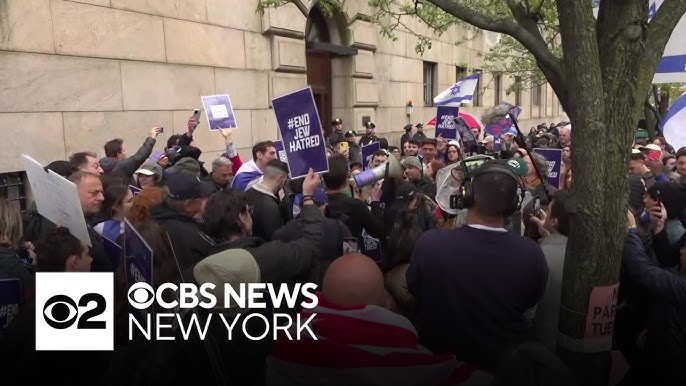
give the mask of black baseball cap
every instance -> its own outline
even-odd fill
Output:
[[[208,196],[208,191],[204,185],[197,176],[185,170],[181,170],[176,173],[165,174],[165,181],[169,191],[170,198],[178,200],[184,200],[195,199]]]

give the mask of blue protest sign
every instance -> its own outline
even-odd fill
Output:
[[[130,189],[134,197],[138,195],[141,191],[142,189],[132,185],[129,185],[129,189]]]
[[[125,260],[124,258],[127,288],[138,282],[145,282],[153,287],[152,277],[153,273],[153,252],[151,248],[128,220],[125,220],[124,239],[124,246]],[[152,308],[141,310],[132,307],[131,310],[140,321],[144,320],[147,314],[152,313]]]
[[[201,97],[210,130],[217,130],[220,128],[236,128],[237,124],[231,102],[229,97],[227,94],[221,95],[203,96]]]
[[[363,169],[365,170],[371,168],[371,164],[374,152],[380,149],[380,142],[374,142],[367,145],[362,146],[361,150],[363,163]]]
[[[507,133],[513,125],[512,120],[508,117],[504,117],[497,121],[498,122],[487,124],[484,131],[486,135],[492,135],[494,138],[494,151],[499,152],[501,149],[501,144],[502,140],[501,135]]]
[[[21,289],[21,284],[19,279],[0,279],[0,331],[4,331],[18,314],[22,296]]]
[[[459,112],[459,107],[455,106],[438,106],[437,109],[436,124],[435,137],[441,137],[447,139],[457,139],[458,137],[457,129],[455,125],[455,120],[458,116]]]
[[[106,237],[102,237],[105,252],[111,260],[115,270],[117,269],[121,261],[122,249],[116,242],[111,240]]]
[[[560,188],[561,178],[561,167],[563,155],[563,149],[541,148],[536,148],[532,150],[538,154],[544,157],[548,162],[548,166],[549,172],[547,181],[551,185],[556,188]]]
[[[287,163],[288,161],[283,145],[283,141],[281,140],[278,140],[274,141],[275,148],[277,152],[280,161]]]
[[[370,236],[363,228],[362,234],[363,244],[361,250],[363,254],[371,258],[377,262],[382,262],[381,248],[379,240]]]
[[[519,118],[517,117],[521,114],[522,110],[519,106],[514,105],[507,102],[502,102],[503,105],[507,106],[511,114],[512,113],[514,116],[514,118]]]
[[[312,92],[312,88],[308,87],[271,100],[273,106],[287,158],[291,178],[295,179],[307,175],[310,167],[317,173],[328,172],[328,160],[321,123]]]

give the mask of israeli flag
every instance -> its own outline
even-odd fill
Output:
[[[683,38],[686,36],[686,17],[683,17],[672,32],[671,37],[665,48],[662,59],[658,65],[653,80],[655,84],[665,83],[682,82],[686,81],[686,39]],[[665,0],[652,0],[649,5],[648,16],[649,21],[653,18],[657,11]],[[598,16],[600,0],[594,0],[594,16]]]
[[[686,93],[676,100],[670,108],[668,113],[661,123],[663,134],[666,141],[676,149],[686,146]]]
[[[468,76],[462,80],[457,82],[434,98],[434,104],[437,106],[458,106],[462,103],[469,103],[471,102],[477,86],[478,81],[481,75],[482,74],[478,72]]]

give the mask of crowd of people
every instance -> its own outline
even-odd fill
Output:
[[[288,165],[280,160],[273,141],[254,143],[251,160],[242,160],[232,142],[232,129],[220,129],[227,151],[208,166],[198,159],[202,153],[192,139],[199,122],[190,116],[187,134],[170,136],[163,150],[153,151],[161,131],[155,127],[135,154],[129,156],[121,138],[105,143],[103,159],[92,148],[46,166],[75,184],[88,227],[91,247],[40,215],[35,207],[21,213],[0,197],[0,277],[20,279],[24,296],[18,313],[0,336],[0,364],[5,378],[119,385],[175,383],[261,385],[572,385],[575,378],[556,355],[561,291],[567,238],[570,232],[569,191],[573,183],[571,162],[572,126],[568,123],[533,126],[527,136],[507,133],[496,139],[481,127],[470,128],[478,144],[467,148],[461,140],[427,136],[422,124],[408,125],[398,145],[375,135],[376,124],[367,121],[363,136],[346,129],[341,119],[334,120],[326,138],[329,172],[291,180]],[[613,348],[623,354],[630,367],[621,385],[684,385],[686,376],[679,364],[686,363],[686,204],[686,148],[675,151],[659,136],[652,141],[636,140],[629,167],[629,227],[624,250]],[[319,304],[314,310],[291,311],[318,315],[310,326],[319,339],[288,340],[281,336],[253,342],[240,334],[227,341],[224,331],[210,331],[210,339],[166,342],[129,339],[127,317],[129,310],[124,264],[106,249],[106,242],[122,243],[126,218],[154,250],[153,284],[190,282],[238,285],[242,283],[317,283]],[[115,350],[111,352],[35,352],[35,323],[34,272],[115,272]],[[558,187],[547,183],[548,162],[532,148],[563,149],[563,177]],[[353,178],[368,168],[384,169],[383,178],[366,186],[358,186]],[[379,141],[380,149],[363,161],[361,147]],[[390,173],[395,162],[401,165],[401,176]],[[446,173],[456,181],[447,184],[438,177]],[[236,315],[236,309],[218,309],[214,311]],[[369,253],[375,242],[378,254]]]

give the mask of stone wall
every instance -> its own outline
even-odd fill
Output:
[[[268,10],[263,17],[256,13],[256,0],[0,0],[0,125],[5,131],[0,153],[0,172],[23,170],[18,154],[29,153],[42,163],[65,158],[75,151],[92,150],[103,153],[102,144],[116,136],[124,139],[130,152],[142,143],[152,126],[165,126],[165,133],[159,137],[156,149],[162,148],[169,135],[186,131],[186,119],[201,105],[199,96],[217,93],[230,93],[240,128],[234,131],[234,140],[244,159],[248,159],[253,142],[278,137],[275,117],[270,109],[271,98],[305,86],[307,82],[304,38],[307,12],[313,2],[308,1]],[[400,31],[395,42],[379,36],[377,28],[359,16],[371,14],[365,0],[347,0],[344,14],[337,17],[337,43],[358,48],[358,56],[335,59],[333,63],[334,116],[339,116],[352,128],[360,130],[362,116],[371,116],[381,134],[396,142],[407,119],[404,105],[411,99],[415,105],[412,122],[427,122],[435,113],[435,108],[422,106],[422,61],[437,62],[436,91],[440,92],[455,81],[455,65],[465,65],[471,69],[482,67],[477,52],[485,49],[487,43],[483,35],[459,47],[453,44],[464,32],[456,28],[438,38],[422,58],[414,52],[416,40],[410,33]],[[546,89],[541,108],[531,106],[529,92],[522,95],[523,123],[559,120],[559,105],[551,89]],[[223,138],[203,123],[196,132],[196,141],[203,150],[202,160],[209,161],[223,150]],[[492,90],[488,88],[483,95],[484,106],[491,106],[494,99]],[[483,107],[473,107],[464,109],[479,114]],[[416,23],[411,29],[422,33],[424,27]]]

